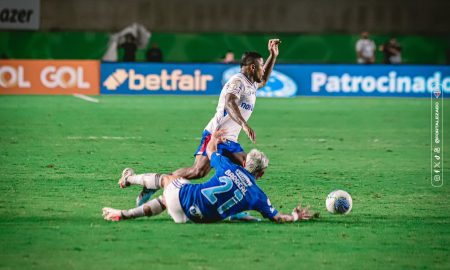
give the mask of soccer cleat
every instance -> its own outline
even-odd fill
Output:
[[[125,168],[122,173],[122,177],[119,179],[118,183],[121,188],[125,188],[130,185],[126,180],[128,176],[134,175],[134,170],[130,168]]]
[[[149,189],[145,187],[144,186],[142,190],[136,199],[136,205],[137,207],[142,205],[148,201],[156,191],[155,189]]]
[[[232,221],[237,221],[254,222],[259,222],[262,220],[260,219],[252,216],[247,212],[243,212],[236,214],[229,217],[229,220]]]
[[[121,210],[111,208],[107,207],[106,207],[102,209],[103,214],[102,215],[105,220],[114,221],[116,222],[122,220],[122,217]]]

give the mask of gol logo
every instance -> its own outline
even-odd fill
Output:
[[[23,66],[21,66],[17,67],[17,69],[11,66],[1,66],[0,69],[0,86],[4,88],[20,87],[21,88],[30,88],[31,86],[30,82],[25,80],[24,77],[24,70]]]
[[[40,76],[40,81],[42,85],[48,88],[72,88],[87,89],[91,87],[90,83],[84,80],[84,72],[82,67],[60,66],[61,67],[47,66],[42,69]],[[26,79],[25,74],[24,67],[20,65],[16,67],[10,66],[4,66],[0,67],[0,86],[7,88],[17,87],[22,88],[30,88],[31,84],[29,80]]]
[[[92,60],[0,60],[0,95],[19,94],[48,94],[67,95],[76,93],[90,95],[99,95],[99,62]]]

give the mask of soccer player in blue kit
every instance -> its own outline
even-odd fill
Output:
[[[173,172],[173,174],[188,180],[202,178],[208,174],[211,168],[210,163],[205,150],[212,132],[218,129],[225,129],[224,138],[226,138],[218,147],[218,152],[230,158],[235,162],[242,165],[246,158],[246,153],[237,140],[242,129],[254,144],[256,140],[256,134],[247,122],[250,118],[254,110],[256,102],[256,94],[257,90],[265,86],[269,79],[271,73],[276,61],[279,51],[278,45],[282,42],[278,39],[269,39],[268,46],[269,56],[264,63],[261,54],[254,52],[246,52],[242,55],[240,63],[240,72],[232,76],[223,87],[220,95],[215,114],[203,130],[201,142],[194,154],[195,158],[194,164],[191,167],[181,168]],[[136,200],[136,206],[141,205],[149,200],[156,190],[144,188]],[[147,174],[140,176],[134,176],[146,178]],[[125,176],[130,172],[124,171]]]
[[[175,175],[162,175],[154,174],[153,181],[141,182],[133,180],[129,182],[127,177],[123,179],[125,185],[138,184],[154,188],[158,186],[164,188],[163,195],[156,200],[152,200],[138,207],[128,210],[120,210],[106,207],[102,209],[104,220],[117,221],[145,216],[153,216],[161,213],[167,208],[169,214],[176,223],[185,223],[189,221],[196,223],[211,223],[221,221],[229,216],[247,210],[255,210],[259,212],[266,218],[279,223],[306,220],[316,217],[319,213],[312,213],[308,207],[304,208],[300,205],[294,208],[291,214],[282,214],[273,207],[265,193],[257,186],[256,181],[262,177],[268,165],[269,161],[265,154],[255,149],[248,153],[244,168],[217,152],[217,145],[224,141],[224,130],[218,130],[213,133],[206,149],[210,164],[216,171],[214,176],[205,183],[197,184],[191,184],[188,180]]]

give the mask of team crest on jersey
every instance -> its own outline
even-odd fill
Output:
[[[229,83],[228,88],[230,90],[237,91],[235,92],[240,92],[243,88],[243,84],[241,80],[237,79],[233,80],[233,81]]]
[[[189,211],[190,215],[199,219],[202,219],[203,217],[203,215],[198,206],[194,204],[195,205],[192,205],[189,209]]]

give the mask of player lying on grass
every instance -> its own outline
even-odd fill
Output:
[[[269,161],[265,154],[254,149],[248,153],[246,160],[245,167],[239,166],[226,157],[217,152],[217,145],[223,142],[224,131],[220,130],[213,133],[206,150],[211,165],[216,171],[215,175],[207,182],[200,184],[191,184],[188,180],[175,175],[169,175],[151,174],[152,181],[144,181],[142,177],[133,174],[131,169],[124,170],[123,176],[120,180],[125,187],[134,184],[144,185],[148,188],[164,188],[163,195],[136,208],[128,210],[120,210],[106,207],[102,209],[104,220],[117,221],[145,216],[152,216],[160,214],[167,208],[169,214],[176,223],[184,223],[189,220],[196,223],[209,223],[221,221],[231,215],[247,210],[255,210],[261,213],[264,217],[276,222],[290,222],[306,220],[319,215],[311,212],[308,207],[304,208],[300,205],[294,208],[291,215],[281,214],[273,207],[265,193],[257,186],[256,181],[262,177],[268,165]]]
[[[194,154],[195,158],[194,164],[190,167],[178,169],[173,174],[186,179],[195,179],[202,178],[208,174],[211,168],[210,163],[205,150],[212,132],[218,129],[226,129],[224,136],[227,139],[219,144],[217,152],[228,157],[233,161],[242,165],[246,158],[246,154],[238,141],[239,132],[243,129],[252,142],[255,142],[256,138],[255,132],[247,123],[254,109],[256,98],[256,91],[267,83],[279,52],[278,45],[282,42],[278,39],[272,39],[268,41],[268,49],[270,54],[265,63],[261,55],[255,52],[247,52],[242,55],[240,65],[241,69],[239,73],[231,77],[223,87],[221,92],[215,114],[203,131],[201,142]],[[143,188],[136,201],[137,206],[141,205],[150,199],[155,190]]]

